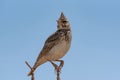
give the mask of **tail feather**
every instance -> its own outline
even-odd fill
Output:
[[[34,71],[33,69],[28,73],[28,77],[29,76],[33,75]]]

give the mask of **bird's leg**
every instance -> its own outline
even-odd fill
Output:
[[[60,80],[60,71],[59,66],[52,62],[52,61],[48,61],[54,66],[57,76],[57,80]]]
[[[60,62],[60,65],[59,66],[54,63],[53,62],[49,60],[50,63],[54,66],[55,70],[57,73],[57,80],[60,80],[60,76],[61,68],[63,67],[64,63],[64,61],[62,60],[54,60]]]
[[[54,60],[60,62],[60,65],[58,67],[57,72],[61,72],[61,70],[64,64],[64,61],[62,60]]]
[[[57,65],[51,61],[48,61],[54,66],[56,73],[58,69],[58,65]]]
[[[56,72],[59,73],[60,73],[62,68],[64,64],[64,61],[62,60],[54,60],[61,63],[60,64],[59,66],[54,63],[53,62],[49,60],[49,61],[54,67]]]
[[[64,61],[62,60],[55,60],[61,63],[60,64],[57,69],[57,80],[60,80],[60,73],[63,66],[64,65]]]

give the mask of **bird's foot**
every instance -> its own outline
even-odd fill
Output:
[[[61,68],[62,70],[63,65],[58,66],[57,64],[55,67],[56,74],[57,73],[61,73]]]
[[[57,73],[61,73],[61,69],[63,68],[59,67],[58,67],[56,71]]]
[[[60,62],[60,66],[59,64],[57,72],[61,72],[61,70],[64,64],[64,61],[62,60],[55,60]]]
[[[54,66],[55,70],[55,71],[57,74],[62,72],[61,71],[61,70],[64,64],[64,61],[62,60],[55,60],[61,63],[60,64],[59,66],[51,61],[50,61],[53,66]]]
[[[55,73],[60,72],[59,67],[59,66],[51,61],[50,60],[51,63],[54,67]]]

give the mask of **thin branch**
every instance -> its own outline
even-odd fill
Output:
[[[31,70],[32,68],[27,61],[25,61],[26,64]]]
[[[60,72],[57,72],[57,80],[60,80]]]

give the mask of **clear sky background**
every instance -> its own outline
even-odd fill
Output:
[[[24,62],[24,61],[28,61],[31,65],[33,65],[39,53],[43,46],[45,41],[49,35],[56,31],[56,21],[59,17],[61,12],[63,12],[70,22],[72,30],[73,36],[72,44],[71,48],[68,53],[64,58],[61,58],[65,61],[65,65],[62,69],[61,78],[61,80],[120,80],[120,1],[118,0],[0,0],[0,80],[30,80],[30,77],[27,77],[27,73],[29,72],[29,69]],[[36,80],[56,80],[56,75],[55,75],[53,66],[48,62],[39,67],[36,71],[35,74]]]

